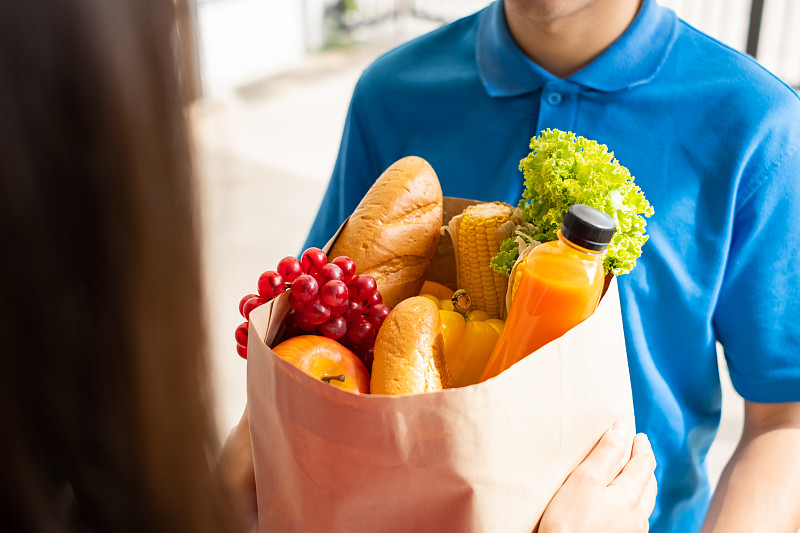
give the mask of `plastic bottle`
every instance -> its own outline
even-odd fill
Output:
[[[521,266],[523,273],[503,331],[483,371],[481,382],[497,375],[536,350],[559,337],[590,316],[599,302],[604,284],[603,256],[616,228],[614,219],[601,211],[579,203],[570,207],[558,235],[558,240],[544,243],[533,250]]]

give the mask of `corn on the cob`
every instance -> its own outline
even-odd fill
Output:
[[[512,287],[511,292],[511,300],[513,303],[513,298],[515,297],[517,289],[518,289],[520,282],[522,276],[523,268],[519,267],[521,268],[516,268],[514,272],[512,273],[513,279]]]
[[[473,307],[487,312],[493,317],[501,316],[505,303],[505,291],[508,281],[506,277],[494,271],[490,265],[490,259],[499,252],[502,241],[496,230],[511,217],[512,209],[508,204],[493,202],[473,205],[464,210],[458,229],[459,287],[467,290],[472,300]]]

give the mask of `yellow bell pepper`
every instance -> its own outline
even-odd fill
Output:
[[[491,326],[497,331],[498,335],[501,335],[504,327],[504,321],[499,319],[493,318],[484,321]]]
[[[462,315],[457,312],[449,310],[439,310],[442,324],[442,330],[444,341],[444,347],[446,359],[448,353],[457,353],[461,350],[462,340],[467,323]],[[450,366],[450,362],[448,358],[448,366]],[[450,367],[451,373],[453,369]]]
[[[502,320],[492,317],[484,310],[475,310],[468,312],[466,320],[463,315],[455,310],[451,299],[453,292],[447,288],[448,292],[440,290],[434,283],[426,286],[420,295],[428,298],[438,304],[442,325],[445,356],[456,387],[467,386],[478,382],[504,325]]]
[[[477,310],[470,311],[467,316],[468,316],[468,320],[473,321],[473,320],[480,321],[486,321],[492,318],[490,314],[483,310],[475,309]]]
[[[446,310],[440,310],[444,343],[445,357],[456,387],[467,386],[478,382],[494,347],[500,335],[493,325],[481,320],[467,320],[458,312]]]
[[[433,295],[428,293],[421,293],[419,296],[427,298],[434,302],[437,306],[438,307],[440,307],[440,299]]]

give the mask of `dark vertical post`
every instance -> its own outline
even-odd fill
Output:
[[[752,0],[746,51],[751,56],[756,57],[757,54],[764,4],[764,0]]]

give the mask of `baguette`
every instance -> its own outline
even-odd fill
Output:
[[[433,168],[423,158],[410,156],[399,160],[386,169],[369,190],[352,214],[329,252],[329,257],[348,256],[355,262],[358,274],[366,274],[375,278],[380,293],[386,306],[393,307],[406,298],[419,294],[438,243],[443,214],[442,190]]]
[[[374,347],[374,356],[370,386],[371,394],[409,394],[435,391],[453,387],[452,378],[445,359],[441,320],[438,308],[431,300],[425,297],[415,296],[400,302],[389,314],[378,332]]]

